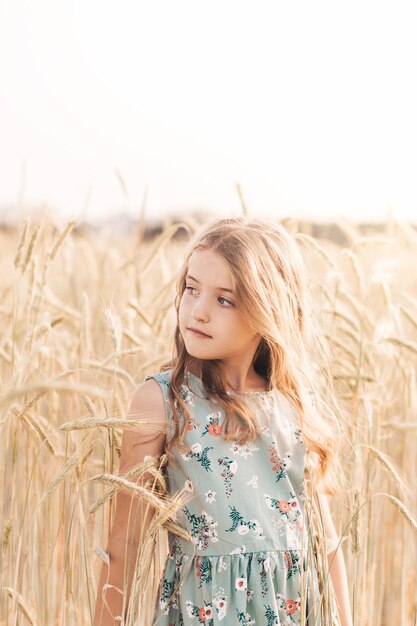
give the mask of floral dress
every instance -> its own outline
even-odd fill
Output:
[[[152,626],[195,626],[199,624],[234,626],[265,626],[321,623],[316,610],[319,600],[317,577],[306,567],[307,537],[303,516],[305,447],[293,405],[276,389],[259,392],[231,392],[245,395],[258,412],[261,427],[256,439],[244,446],[221,438],[224,410],[206,391],[200,379],[189,372],[180,391],[191,413],[185,440],[188,450],[185,454],[173,449],[178,468],[167,463],[166,472],[170,494],[185,489],[190,495],[190,500],[178,513],[177,522],[191,534],[192,542],[169,532],[169,552],[161,579]],[[171,370],[149,376],[159,383],[164,396],[168,422],[167,437],[169,441],[174,431],[174,423],[168,397]],[[306,588],[308,621],[301,622],[301,598]]]

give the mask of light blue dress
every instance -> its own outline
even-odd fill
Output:
[[[178,469],[169,464],[165,467],[170,494],[186,489],[193,498],[179,511],[177,521],[192,535],[192,543],[169,532],[169,552],[160,584],[153,626],[195,626],[199,624],[231,626],[264,626],[301,624],[300,602],[303,584],[308,590],[307,611],[312,611],[306,625],[320,624],[316,609],[319,598],[316,573],[307,568],[307,535],[303,514],[305,494],[304,471],[306,452],[294,407],[278,389],[260,392],[229,392],[242,394],[253,404],[259,416],[261,431],[254,442],[243,445],[222,439],[221,430],[225,415],[221,406],[206,391],[200,379],[189,372],[180,391],[190,410],[191,418],[186,435],[187,454],[174,451]],[[168,397],[171,370],[146,377],[158,381],[164,395],[168,424],[167,437],[169,441],[174,431],[174,423]]]

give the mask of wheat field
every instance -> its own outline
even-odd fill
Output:
[[[1,406],[0,420],[1,548],[0,626],[91,625],[99,570],[107,556],[105,549],[113,511],[111,496],[124,482],[117,476],[122,427],[129,424],[127,412],[135,387],[171,354],[171,337],[175,322],[174,302],[176,273],[182,259],[184,232],[192,234],[198,225],[194,219],[186,216],[181,224],[170,224],[153,240],[144,239],[142,227],[127,235],[85,231],[72,222],[60,232],[49,218],[39,223],[25,219],[16,230],[0,231],[2,272],[0,310],[3,329],[0,346]],[[334,385],[345,410],[343,464],[350,479],[350,489],[331,503],[335,524],[343,542],[355,626],[409,626],[417,624],[417,505],[414,481],[417,474],[417,406],[416,383],[417,347],[417,232],[407,223],[388,222],[382,232],[364,234],[354,225],[338,225],[345,239],[341,245],[302,230],[295,219],[285,224],[295,236],[307,260],[310,281],[331,348]],[[170,515],[182,502],[164,499],[166,488],[161,471],[164,459],[147,458],[124,480],[130,482],[147,469],[155,479],[147,484],[147,501],[158,513],[158,521],[143,555],[145,563],[134,592],[135,610],[129,624],[147,625],[167,547],[167,529],[179,531]]]

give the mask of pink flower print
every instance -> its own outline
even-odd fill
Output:
[[[292,614],[298,609],[299,605],[299,603],[294,600],[290,599],[288,600],[286,600],[286,610],[287,614]]]
[[[235,582],[235,589],[238,590],[245,590],[247,587],[247,579],[245,578],[237,578]]]
[[[187,479],[184,484],[184,490],[187,492],[193,492],[194,489],[192,481],[189,479]]]
[[[239,535],[246,535],[249,531],[249,530],[248,526],[244,525],[240,525],[237,527],[237,531]]]
[[[276,482],[277,482],[288,474],[285,473],[290,462],[291,456],[289,452],[282,458],[277,448],[269,444],[270,456],[270,460],[272,464],[272,469],[276,474]]]
[[[208,606],[201,607],[198,613],[198,616],[201,622],[204,622],[212,619],[212,608]]]
[[[292,565],[292,561],[291,554],[289,551],[285,551],[285,556],[284,554],[286,569],[288,570],[290,569]]]
[[[217,437],[220,435],[222,431],[222,427],[219,424],[213,423],[208,426],[207,431],[208,431],[210,435]]]
[[[280,510],[284,513],[288,513],[290,510],[290,508],[288,502],[285,500],[281,500],[278,504]]]

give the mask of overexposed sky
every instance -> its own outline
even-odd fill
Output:
[[[410,219],[417,210],[417,91],[414,84],[417,70],[417,4],[413,1],[273,1],[123,0],[0,0],[0,207],[46,203],[61,215],[84,214],[91,220],[123,209],[137,215],[146,186],[148,215],[199,208],[230,215],[240,213],[235,183],[239,180],[251,214],[291,215],[321,220],[343,217],[352,220],[384,220],[390,205],[393,217]],[[115,171],[121,172],[127,191],[125,195]]]

